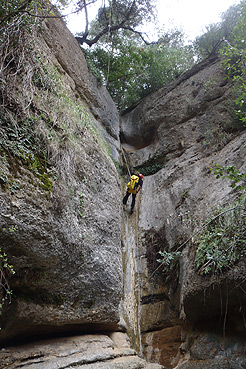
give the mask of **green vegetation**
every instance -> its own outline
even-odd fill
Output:
[[[88,62],[89,67],[101,83],[106,85],[112,97],[121,110],[132,105],[148,94],[164,86],[185,71],[191,68],[195,60],[200,60],[214,53],[218,53],[221,48],[225,67],[235,83],[235,109],[238,119],[243,122],[245,113],[244,58],[242,52],[245,48],[244,44],[245,24],[245,0],[239,4],[230,7],[221,17],[221,22],[209,25],[206,32],[201,36],[197,38],[194,44],[186,45],[182,31],[172,30],[167,32],[159,31],[158,41],[154,42],[147,41],[144,34],[135,30],[144,22],[154,20],[154,2],[150,0],[140,1],[122,0],[104,2],[98,10],[98,14],[92,23],[88,24],[88,13],[90,9],[90,5],[98,1],[94,0],[88,4],[82,1],[78,2],[74,11],[83,11],[85,15],[85,30],[77,38],[81,45],[85,44],[93,47],[83,49]],[[1,24],[3,28],[1,43],[10,51],[13,36],[18,29],[23,26],[33,32],[33,27],[38,28],[43,17],[53,17],[55,13],[53,6],[48,7],[43,0],[27,1],[14,0],[10,2],[3,2],[0,8],[0,13],[3,17]],[[50,83],[50,71],[47,72],[48,79],[43,72],[41,77],[38,69],[33,73],[32,82],[37,86],[50,91],[52,87]],[[20,70],[25,66],[23,53],[19,53],[19,58],[15,54],[14,62]],[[57,6],[66,8],[66,1],[53,1]],[[13,64],[12,50],[4,62]],[[20,34],[18,41],[20,45],[24,45],[24,40]],[[11,31],[12,37],[8,37],[8,30]],[[237,72],[240,68],[242,72],[239,76]],[[37,65],[40,64],[37,57]]]
[[[0,120],[1,121],[0,132],[1,158],[0,177],[1,187],[6,190],[10,189],[11,193],[18,191],[21,187],[21,183],[16,177],[20,165],[27,167],[35,176],[39,178],[41,187],[48,191],[52,190],[52,180],[48,174],[47,170],[48,164],[44,142],[41,137],[37,134],[36,127],[37,116],[33,114],[34,87],[33,78],[39,71],[39,62],[36,63],[36,68],[34,69],[31,62],[34,62],[35,53],[33,49],[33,45],[35,37],[35,32],[40,23],[33,15],[38,13],[44,4],[42,1],[22,1],[15,0],[11,1],[3,1],[0,6],[1,21],[0,22],[0,68],[1,72],[0,87],[0,101],[1,105]]]
[[[195,269],[198,274],[202,275],[223,273],[230,269],[241,261],[245,260],[246,254],[246,198],[243,197],[229,207],[225,208],[219,208],[200,230],[200,234],[192,237],[193,239],[193,245],[196,249],[194,264]],[[159,253],[161,257],[157,261],[159,262],[166,279],[169,280],[175,270],[178,273],[177,269],[179,265],[179,260],[182,252],[178,250],[188,242],[188,240],[184,243],[175,251],[160,251]]]
[[[9,264],[8,261],[6,253],[2,252],[1,248],[0,250],[0,284],[1,290],[0,297],[1,295],[0,310],[0,314],[1,316],[3,306],[6,301],[12,302],[11,301],[11,299],[12,291],[9,286],[7,278],[9,277],[7,276],[13,275],[15,272],[12,265]]]
[[[200,36],[196,38],[194,45],[195,51],[199,61],[213,54],[219,54],[221,46],[225,43],[231,43],[233,38],[234,28],[237,24],[240,17],[241,8],[245,1],[242,1],[241,4],[233,5],[225,12],[221,16],[221,21],[217,23],[211,24],[206,27],[206,32]]]
[[[1,157],[5,159],[0,165],[0,183],[3,189],[11,188],[11,192],[18,190],[21,185],[15,177],[18,171],[17,163],[29,169],[40,181],[40,187],[49,193],[52,189],[54,179],[59,175],[66,176],[73,167],[73,161],[68,157],[75,158],[77,152],[81,150],[81,137],[86,129],[92,133],[101,146],[105,145],[98,132],[93,126],[91,117],[79,100],[74,95],[72,91],[67,89],[63,83],[62,76],[52,62],[33,46],[35,39],[35,32],[29,36],[25,30],[19,29],[19,40],[11,39],[15,28],[15,23],[7,26],[5,42],[0,46],[1,61],[0,67],[2,71],[0,83],[0,98],[2,106],[0,117],[1,122],[0,131]],[[7,55],[11,55],[12,64],[9,66]],[[35,29],[35,17],[31,17]]]
[[[168,279],[178,267],[181,254],[181,249],[192,239],[193,242],[192,247],[196,247],[194,262],[194,266],[197,273],[201,275],[207,275],[223,273],[230,269],[241,261],[245,259],[246,253],[246,199],[245,195],[246,185],[246,174],[242,173],[233,166],[227,167],[217,164],[210,170],[213,171],[217,178],[229,178],[232,182],[231,186],[237,190],[241,195],[237,201],[224,208],[218,207],[209,220],[207,220],[203,226],[188,239],[184,242],[174,251],[160,251],[161,258],[157,260],[161,264],[157,269],[161,267],[168,281]]]
[[[211,168],[211,172],[212,170],[216,176],[216,178],[221,178],[219,177],[226,178],[227,178],[233,181],[232,182],[231,186],[236,189],[244,192],[246,189],[246,174],[241,172],[233,166],[225,167],[227,166],[222,166],[218,164],[216,164]]]
[[[14,268],[13,267],[8,261],[7,254],[0,249],[0,300],[0,316],[2,313],[3,306],[8,300],[10,304],[11,302],[12,291],[11,289],[8,282],[8,278],[13,275],[15,274]],[[14,232],[19,228],[15,225],[13,225],[8,228],[3,228],[2,231],[5,232]]]
[[[116,104],[122,110],[132,105],[148,94],[164,86],[194,65],[195,60],[199,61],[213,54],[222,56],[224,65],[228,73],[228,77],[233,77],[235,88],[234,109],[238,119],[244,123],[245,107],[244,101],[246,101],[245,88],[245,42],[244,38],[245,32],[245,0],[239,4],[232,6],[222,15],[220,22],[208,26],[206,32],[195,40],[194,44],[186,45],[182,32],[175,30],[169,31],[165,33],[161,32],[156,42],[150,43],[144,41],[137,32],[133,32],[128,29],[116,29],[112,32],[104,34],[99,33],[110,24],[110,17],[114,18],[114,10],[109,8],[99,8],[98,16],[92,24],[90,29],[91,35],[101,34],[93,48],[83,50],[87,59],[89,67],[101,83],[105,84]],[[235,123],[235,129],[239,128]]]
[[[178,268],[179,270],[179,262],[181,254],[181,252],[179,251],[171,251],[169,252],[165,250],[163,251],[159,251],[160,257],[156,262],[161,263],[162,271],[164,275],[166,281],[170,281],[171,277],[176,279],[178,277],[179,273]]]
[[[164,167],[164,164],[161,164],[157,162],[156,163],[154,158],[150,164],[142,167],[139,167],[137,168],[139,172],[143,174],[145,176],[152,175],[156,173]]]
[[[199,274],[204,275],[211,273],[218,274],[226,271],[242,260],[245,260],[246,252],[246,199],[245,197],[236,203],[225,209],[218,208],[216,213],[213,216],[212,220],[208,221],[209,224],[199,237],[196,236],[195,241],[195,245],[197,245],[195,260],[195,269]]]
[[[81,32],[77,38],[78,42],[82,45],[85,44],[91,46],[99,42],[103,39],[109,39],[115,35],[122,31],[126,31],[130,34],[135,34],[144,41],[146,35],[136,29],[145,22],[149,22],[154,19],[154,0],[110,0],[101,2],[94,0],[87,2],[80,0],[76,3],[76,11],[84,11],[85,15],[85,21],[84,23],[85,27],[84,32]],[[98,3],[100,7],[99,7],[97,15],[94,21],[89,24],[88,18],[89,8],[92,3]]]
[[[3,110],[1,118],[2,125],[0,129],[1,134],[0,139],[1,148],[0,153],[1,157],[0,172],[0,184],[4,190],[10,189],[13,194],[15,192],[21,188],[20,180],[15,178],[21,164],[22,165],[30,170],[40,181],[40,186],[49,192],[52,190],[53,178],[48,172],[50,166],[47,157],[47,153],[41,140],[35,132],[35,122],[32,118],[22,119],[18,119],[15,115],[4,109]]]
[[[244,194],[246,189],[246,174],[241,172],[233,166],[226,167],[216,164],[210,169],[213,171],[217,178],[227,178],[232,181],[231,186],[240,192],[242,195],[236,203],[232,204],[226,208],[218,208],[216,212],[207,223],[207,226],[200,236],[196,236],[195,243],[198,246],[196,250],[195,265],[196,269],[199,274],[218,273],[224,272],[236,264],[246,256],[246,198]]]
[[[82,220],[85,218],[84,210],[85,194],[83,193],[79,193],[79,215]]]
[[[194,63],[192,47],[184,45],[183,35],[179,31],[174,31],[161,36],[156,44],[147,45],[136,37],[131,37],[127,32],[118,34],[111,38],[110,49],[107,45],[106,42],[96,46],[94,49],[84,50],[90,69],[98,78],[101,82],[106,84],[108,90],[120,109],[126,108],[138,101],[148,94],[162,87],[186,70],[190,68]]]
[[[216,54],[222,58],[222,66],[224,67],[228,79],[232,80],[234,87],[234,96],[229,109],[230,110],[234,121],[231,123],[231,127],[227,127],[228,130],[235,131],[241,130],[245,127],[246,119],[246,110],[245,106],[246,96],[246,43],[245,39],[246,29],[246,1],[242,0],[239,4],[230,7],[221,17],[221,22],[209,25],[206,32],[202,36],[198,37],[194,43],[194,48],[199,61],[212,54]]]
[[[82,1],[77,2],[74,11],[83,11],[85,15],[85,29],[77,38],[81,45],[85,44],[93,47],[83,49],[90,68],[100,81],[106,85],[112,97],[120,109],[124,109],[135,103],[148,94],[164,86],[194,64],[194,60],[200,60],[214,53],[218,53],[222,46],[221,56],[225,57],[224,65],[235,82],[235,110],[239,120],[244,121],[245,110],[244,64],[242,51],[246,49],[244,43],[245,25],[245,0],[239,4],[230,7],[221,17],[221,22],[209,25],[206,32],[201,36],[197,38],[194,44],[187,45],[181,32],[177,30],[165,32],[159,31],[158,41],[153,42],[146,41],[144,34],[136,30],[144,22],[154,21],[154,2],[150,0],[140,1],[122,0],[104,2],[98,10],[98,14],[92,23],[88,24],[88,12],[90,12],[90,5],[98,1],[94,0],[88,4]],[[5,31],[1,33],[2,45],[10,51],[13,37],[16,31],[23,27],[33,33],[33,27],[39,27],[42,17],[55,17],[55,7],[46,5],[43,0],[28,1],[14,0],[10,2],[4,1],[0,8],[2,19],[0,26]],[[33,74],[33,83],[50,91],[50,70],[46,81],[44,73],[41,78],[37,70]],[[5,61],[6,63],[17,64],[20,71],[24,66],[25,55],[19,52],[19,59],[13,56],[11,51]],[[66,1],[54,1],[58,8],[62,5],[66,9]],[[24,45],[24,38],[19,34],[18,45]],[[236,72],[240,69],[242,71],[240,75]]]
[[[36,137],[34,129],[34,120],[30,118],[18,118],[17,114],[12,113],[4,109],[0,113],[1,124],[0,131],[0,143],[1,147],[5,152],[5,160],[6,158],[6,151],[8,151],[12,154],[20,157],[23,156],[28,155],[32,152],[34,148],[38,146],[42,142],[36,143]],[[14,124],[14,122],[18,121],[18,124]]]
[[[159,30],[158,41],[150,42],[146,34],[139,31],[139,27],[146,22],[155,24],[155,10],[154,1],[150,0],[123,0],[114,1],[108,0],[99,7],[97,16],[89,25],[88,16],[90,5],[80,1],[76,9],[85,13],[85,30],[77,35],[76,39],[82,46],[90,69],[100,82],[105,84],[117,106],[122,110],[132,105],[148,94],[167,84],[194,64],[194,55],[192,45],[185,45],[183,33],[177,30],[165,32]],[[91,1],[96,4],[97,0]]]

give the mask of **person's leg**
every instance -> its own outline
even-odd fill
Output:
[[[123,199],[123,203],[125,206],[130,195],[130,192],[129,194],[128,189],[125,196]]]
[[[133,212],[135,204],[136,198],[136,194],[132,194],[132,199],[131,208],[131,212]]]

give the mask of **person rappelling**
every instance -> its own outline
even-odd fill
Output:
[[[137,192],[138,193],[142,187],[143,183],[143,176],[140,172],[138,175],[134,175],[134,173],[131,177],[130,180],[127,185],[127,190],[126,194],[123,199],[123,204],[126,205],[129,197],[132,193],[132,199],[130,215],[131,214],[133,213],[136,199]]]

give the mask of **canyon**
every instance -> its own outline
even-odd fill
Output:
[[[80,46],[61,19],[49,19],[44,22],[35,42],[34,52],[42,61],[38,68],[30,65],[29,71],[36,69],[41,75],[32,82],[32,89],[26,90],[25,70],[11,88],[11,79],[5,91],[6,99],[1,113],[0,222],[0,243],[16,273],[8,279],[12,290],[11,303],[4,303],[1,319],[0,343],[0,368],[24,368],[143,369],[173,368],[178,369],[197,369],[246,368],[245,314],[246,302],[246,266],[244,258],[233,268],[224,273],[203,275],[197,272],[194,263],[197,244],[194,235],[215,213],[218,208],[232,204],[239,196],[229,179],[217,178],[211,170],[214,164],[233,166],[245,174],[246,130],[234,128],[229,104],[233,97],[233,84],[226,78],[219,57],[211,56],[180,76],[168,85],[141,100],[138,104],[120,115],[108,92],[89,71]],[[144,186],[138,195],[135,211],[130,215],[129,206],[123,210],[122,201],[130,173],[144,173]],[[168,277],[157,260],[162,250],[180,251],[179,265]],[[25,127],[30,121],[33,116],[31,124],[41,143],[30,148],[16,126]],[[48,152],[44,160],[40,152]]]

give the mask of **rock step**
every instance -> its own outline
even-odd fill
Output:
[[[0,352],[0,369],[8,368],[9,369],[16,369],[21,367],[23,369],[70,369],[76,367],[78,369],[153,369],[160,369],[164,367],[157,364],[149,364],[144,360],[137,356],[136,352],[130,348],[128,338],[125,333],[115,332],[108,335],[101,334],[99,335],[84,335],[80,336],[64,337],[48,339],[28,344],[3,348]]]

